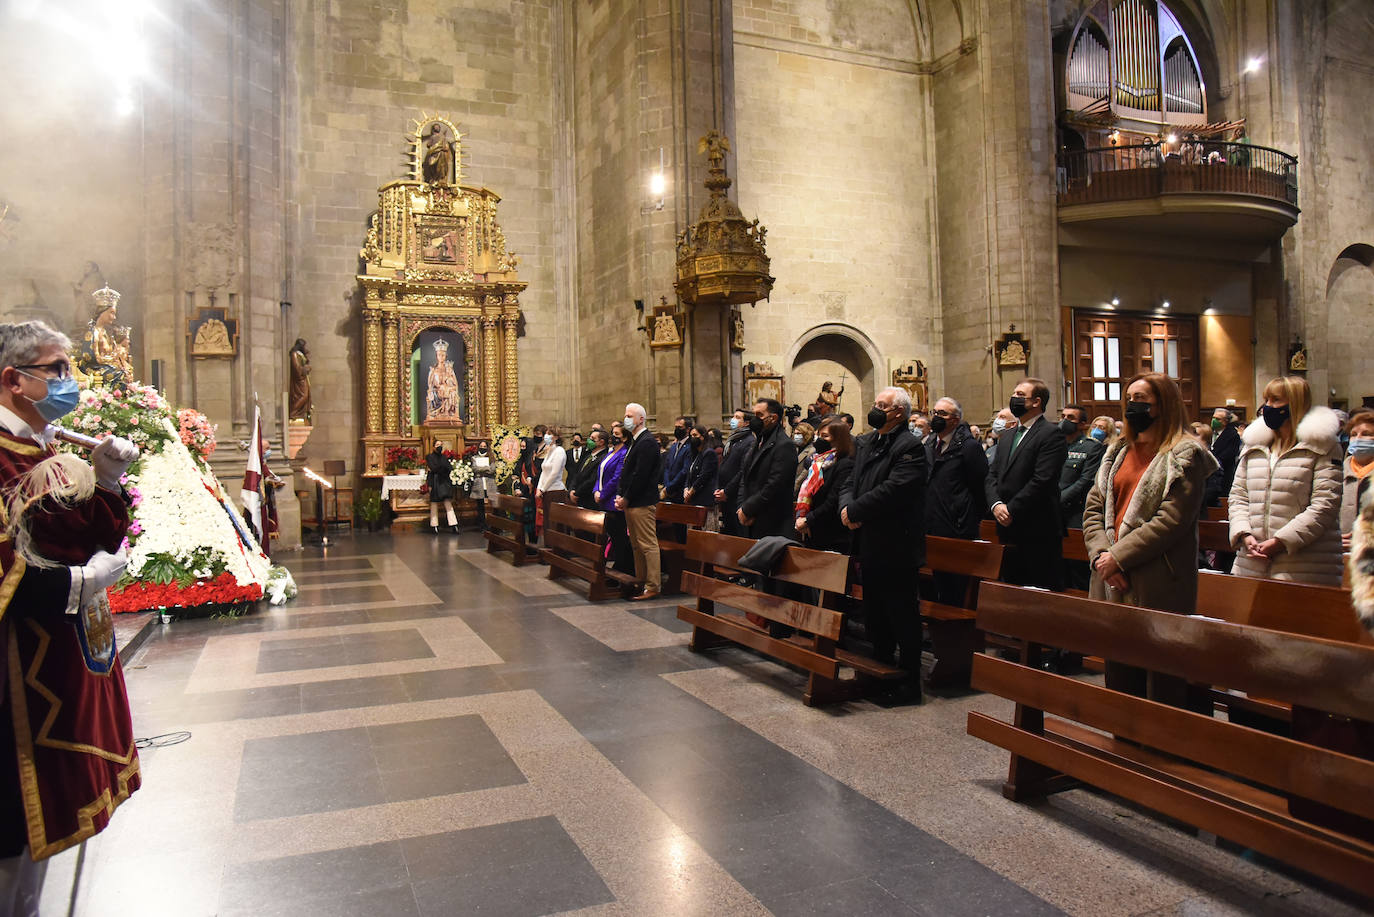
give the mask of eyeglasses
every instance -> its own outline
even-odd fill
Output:
[[[61,360],[47,363],[18,365],[14,368],[18,370],[45,370],[60,380],[66,380],[72,378],[72,368],[70,362]]]

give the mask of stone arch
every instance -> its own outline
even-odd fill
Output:
[[[1331,398],[1345,401],[1351,406],[1359,405],[1363,396],[1374,393],[1370,380],[1374,375],[1374,359],[1369,354],[1367,330],[1371,313],[1374,309],[1374,246],[1357,242],[1343,249],[1333,262],[1326,282],[1326,347],[1327,387],[1336,393],[1325,393]]]
[[[816,399],[824,381],[831,380],[839,388],[841,371],[846,375],[846,388],[840,410],[861,417],[872,402],[877,391],[886,384],[886,362],[871,338],[853,326],[840,323],[828,323],[815,326],[800,335],[790,348],[783,366],[788,402],[802,405],[804,410]]]
[[[922,59],[930,61],[957,50],[963,42],[972,37],[972,24],[965,12],[963,0],[908,0],[917,46]]]

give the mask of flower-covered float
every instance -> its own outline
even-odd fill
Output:
[[[296,594],[296,587],[285,567],[274,567],[228,498],[207,461],[215,448],[215,429],[201,413],[191,409],[173,410],[155,388],[121,382],[111,386],[83,390],[78,408],[65,422],[72,430],[96,437],[108,432],[130,439],[142,453],[123,481],[131,499],[131,522],[127,536],[129,560],[124,576],[108,593],[113,612],[182,609],[238,613],[267,596],[273,604],[281,604]]]

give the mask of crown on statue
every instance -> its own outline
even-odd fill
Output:
[[[116,308],[121,297],[120,293],[110,288],[108,284],[92,294],[94,302],[92,309],[92,317],[98,317],[108,310]]]
[[[449,348],[448,342],[444,339],[440,337],[433,345],[437,354],[442,358],[447,352]]]

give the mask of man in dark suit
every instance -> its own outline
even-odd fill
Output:
[[[566,453],[566,478],[569,492],[573,492],[573,485],[579,476],[590,451],[584,445],[583,435],[578,431],[571,434],[571,443]]]
[[[756,539],[771,535],[794,537],[794,499],[793,486],[798,459],[797,447],[783,429],[783,407],[775,399],[764,399],[756,403],[748,423],[757,440],[734,483],[734,503],[741,535]]]
[[[866,420],[875,431],[857,438],[854,468],[840,493],[841,520],[852,532],[851,555],[858,559],[864,591],[863,608],[865,627],[879,660],[890,663],[899,651],[896,661],[909,677],[877,702],[886,705],[921,703],[921,625],[918,595],[910,579],[925,561],[925,497],[928,475],[927,454],[920,440],[907,427],[911,406],[907,391],[889,387],[878,394]]]
[[[1226,407],[1216,408],[1211,421],[1213,435],[1211,450],[1220,467],[1207,481],[1205,487],[1205,507],[1218,506],[1221,499],[1229,497],[1242,444],[1241,437],[1237,429],[1238,417]]]
[[[935,402],[929,418],[931,433],[924,441],[929,477],[928,497],[925,511],[926,534],[968,540],[978,539],[980,523],[986,513],[985,486],[988,463],[981,444],[964,421],[961,406],[953,398],[944,397]],[[934,576],[937,600],[945,604],[962,605],[967,595],[967,577],[938,572]]]
[[[1050,400],[1046,382],[1032,377],[1019,381],[1010,399],[1009,408],[1019,423],[1003,432],[986,480],[986,498],[997,525],[999,540],[1012,548],[1004,559],[1002,579],[1013,584],[1038,586],[1057,591],[1062,589],[1062,540],[1064,529],[1060,513],[1059,478],[1068,453],[1065,436],[1043,416]]]
[[[1067,453],[1059,481],[1061,519],[1066,529],[1082,529],[1086,497],[1095,482],[1106,447],[1087,434],[1091,420],[1086,408],[1080,405],[1069,405],[1061,409],[1058,430],[1065,438]],[[1087,591],[1090,581],[1090,571],[1085,561],[1065,561],[1065,583],[1068,587]]]
[[[588,439],[589,445],[585,451],[577,475],[569,474],[568,485],[573,497],[573,502],[580,507],[597,510],[594,495],[600,462],[607,456],[609,437],[605,430],[591,430]]]
[[[750,412],[740,408],[735,410],[729,424],[731,433],[724,447],[724,453],[719,465],[717,489],[715,499],[720,508],[721,530],[726,535],[742,535],[736,513],[737,505],[733,501],[735,486],[755,441],[749,427]]]
[[[624,513],[633,549],[637,580],[643,583],[643,590],[634,598],[641,600],[652,599],[660,594],[661,572],[656,523],[656,508],[659,496],[658,489],[661,476],[661,452],[657,438],[647,431],[645,408],[635,402],[626,406],[624,429],[626,435],[632,437],[631,444],[624,460],[614,507]]]
[[[666,502],[683,503],[687,473],[693,457],[693,453],[687,440],[688,432],[695,425],[687,417],[680,416],[675,419],[674,430],[674,441],[668,445],[663,462],[663,498]]]

